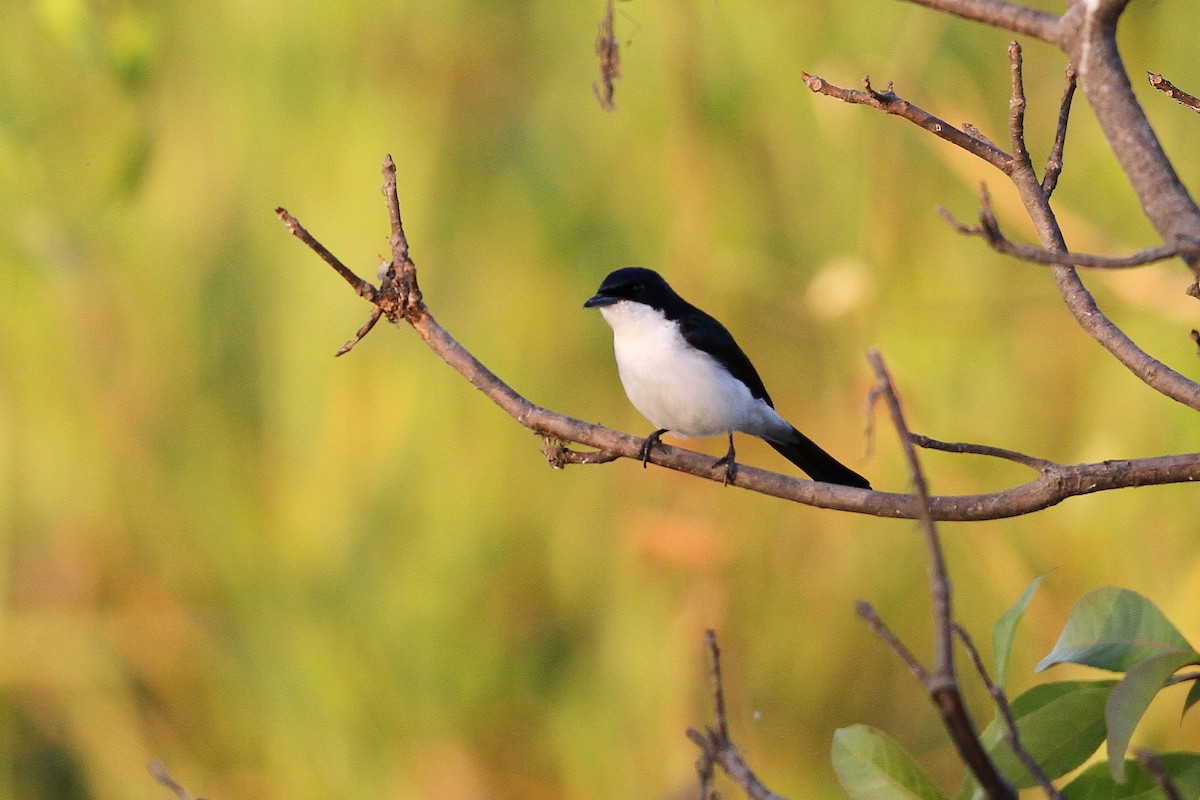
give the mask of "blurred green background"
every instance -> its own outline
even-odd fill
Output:
[[[733,735],[771,788],[799,798],[839,795],[827,757],[834,727],[862,720],[891,731],[948,790],[959,778],[952,751],[915,683],[852,614],[855,598],[869,599],[919,654],[930,651],[926,567],[914,525],[805,508],[626,462],[555,472],[544,463],[538,443],[405,332],[382,326],[342,360],[330,357],[364,320],[369,308],[279,224],[272,209],[283,204],[358,272],[370,277],[388,248],[379,163],[394,154],[407,230],[431,311],[461,342],[533,402],[640,434],[649,430],[619,389],[607,325],[579,306],[612,267],[650,265],[734,330],[788,418],[884,489],[905,490],[906,476],[887,426],[867,456],[864,349],[880,347],[900,384],[914,430],[940,438],[997,444],[1068,462],[1197,450],[1195,414],[1143,388],[1072,324],[1045,270],[1003,259],[948,230],[934,206],[973,218],[978,182],[987,179],[1007,230],[1027,236],[1014,193],[989,168],[902,121],[809,94],[800,70],[853,86],[865,72],[930,110],[1005,141],[1009,37],[892,1],[619,2],[623,73],[612,115],[598,108],[593,43],[604,2],[444,0],[330,3],[41,0],[0,4],[0,797],[21,798],[164,798],[144,767],[155,756],[192,792],[212,798],[658,798],[692,796],[696,753],[683,731],[710,721],[702,631],[721,633]],[[1084,497],[1022,520],[944,527],[960,618],[979,640],[1034,575],[1053,571],[1029,610],[1011,675],[1014,690],[1028,688],[1076,596],[1106,583],[1142,591],[1200,644],[1197,492],[1177,485]],[[1155,242],[1081,101],[1057,198],[1069,242],[1078,249],[1120,253]],[[1105,309],[1151,352],[1193,376],[1195,308],[1178,265],[1087,278]],[[1186,9],[1175,3],[1133,4],[1123,35],[1132,74],[1155,70],[1194,92],[1200,80]],[[1044,159],[1062,86],[1062,54],[1029,42],[1030,146]],[[998,461],[930,454],[925,463],[938,493],[996,491],[1030,475]],[[1197,714],[1178,724],[1182,687],[1158,702],[1136,741],[1162,748],[1198,745]],[[1140,84],[1138,91],[1172,155],[1196,152],[1196,117]],[[789,466],[759,442],[740,443],[743,461],[786,471]],[[1195,159],[1177,162],[1185,182],[1200,179]],[[985,696],[971,689],[977,717],[989,718]]]

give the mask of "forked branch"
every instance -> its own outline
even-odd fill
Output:
[[[1072,265],[1053,261],[1047,253],[1062,254],[1059,258],[1068,258],[1068,250],[1063,234],[1049,202],[1054,183],[1051,179],[1051,169],[1059,169],[1053,160],[1048,164],[1046,177],[1040,180],[1029,160],[1024,141],[1024,98],[1021,48],[1014,42],[1009,48],[1012,85],[1009,128],[1013,154],[1004,154],[992,145],[989,150],[972,143],[980,140],[961,131],[954,136],[940,130],[933,131],[940,137],[957,145],[999,169],[1013,181],[1043,246],[1043,251],[1026,251],[1029,256],[1041,256],[1051,263],[1054,280],[1070,312],[1082,329],[1105,348],[1122,364],[1151,388],[1195,410],[1200,410],[1200,384],[1192,380],[1146,353],[1102,312]],[[916,106],[897,96],[891,88],[884,94],[843,89],[815,76],[805,74],[805,83],[815,92],[886,111],[930,129],[927,119],[938,119],[927,112],[913,113]],[[1164,240],[1190,265],[1200,254],[1200,219],[1198,215],[1196,227],[1187,230],[1172,223],[1172,234]],[[1060,152],[1071,95],[1072,72],[1068,71],[1068,90],[1064,91],[1055,146]],[[1077,3],[1073,8],[1091,4]],[[928,3],[937,8],[943,4]],[[972,6],[989,4],[966,3]]]
[[[939,207],[938,212],[955,230],[965,235],[978,236],[995,251],[1018,259],[1040,264],[1113,270],[1138,267],[1175,257],[1179,254],[1175,246],[1166,244],[1146,249],[1124,256],[1107,256],[1046,249],[1014,242],[1003,234],[991,205],[990,194],[985,185],[981,184],[979,222],[978,226],[969,226],[959,222],[945,207]]]
[[[701,754],[697,762],[696,767],[700,782],[700,797],[706,799],[720,797],[713,785],[714,767],[718,766],[753,800],[787,800],[783,796],[771,791],[755,774],[743,758],[730,738],[726,714],[720,652],[715,631],[710,629],[705,634],[705,645],[709,655],[710,679],[714,712],[714,727],[707,727],[703,733],[691,727],[686,732],[687,737],[700,748]]]

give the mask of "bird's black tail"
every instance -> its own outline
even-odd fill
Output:
[[[793,428],[791,440],[786,442],[766,440],[772,447],[816,481],[866,489],[871,489],[870,483],[863,477],[838,461],[803,434]]]

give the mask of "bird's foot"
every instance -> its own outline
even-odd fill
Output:
[[[713,468],[715,469],[723,465],[725,468],[725,472],[723,480],[723,485],[727,486],[736,478],[737,466],[735,459],[735,451],[733,438],[733,434],[731,431],[728,435],[729,448],[725,456],[719,459],[714,463]]]
[[[659,429],[650,434],[644,441],[638,453],[638,457],[641,461],[645,470],[651,452],[655,445],[661,444],[660,439],[661,435],[667,432],[667,429]]]
[[[723,485],[728,485],[735,480],[737,472],[737,465],[732,454],[727,454],[714,462],[713,467],[714,470],[723,466],[724,472]]]

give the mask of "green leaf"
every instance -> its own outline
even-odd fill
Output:
[[[1044,684],[1031,688],[1009,704],[1016,723],[1021,744],[1051,780],[1059,777],[1082,764],[1097,750],[1106,737],[1105,712],[1109,697],[1118,681],[1063,681]],[[1002,775],[1017,788],[1027,788],[1036,785],[1036,780],[1024,767],[1004,737],[1008,726],[998,717],[980,735],[981,741]],[[958,795],[959,800],[985,796],[971,775]]]
[[[945,800],[945,795],[924,773],[907,753],[889,735],[866,725],[858,724],[836,730],[833,738],[832,763],[842,787],[853,800]]]
[[[1036,667],[1036,672],[1058,663],[1071,662],[1114,671],[1126,671],[1136,664],[1166,651],[1194,651],[1178,631],[1149,600],[1134,592],[1113,587],[1106,587],[1087,593],[1077,601],[1055,647]]]
[[[1110,695],[1105,715],[1108,731],[1108,757],[1113,779],[1120,783],[1125,780],[1124,757],[1135,728],[1144,715],[1150,703],[1163,687],[1166,680],[1177,670],[1192,660],[1192,652],[1165,652],[1132,666]]]
[[[999,619],[993,627],[993,652],[995,661],[994,670],[994,683],[1003,689],[1006,684],[1006,675],[1016,629],[1034,593],[1045,576],[1044,574],[1035,578],[1007,611]]]
[[[1128,760],[1124,765],[1129,779],[1122,784],[1116,783],[1107,765],[1103,763],[1094,764],[1065,786],[1062,791],[1066,800],[1161,800],[1164,796],[1153,777],[1136,760]],[[1158,755],[1160,761],[1183,797],[1191,799],[1200,796],[1200,754],[1182,752]]]

